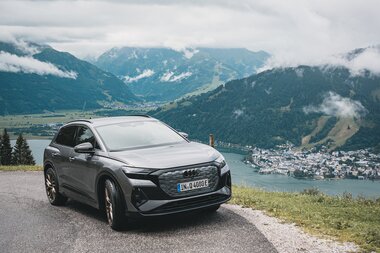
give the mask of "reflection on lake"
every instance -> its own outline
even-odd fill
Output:
[[[273,191],[301,191],[306,188],[316,187],[323,192],[332,195],[341,194],[345,192],[350,192],[355,196],[362,195],[370,197],[380,197],[380,181],[352,180],[348,179],[340,180],[314,180],[296,179],[292,177],[272,174],[266,175],[262,175],[250,166],[242,162],[244,156],[240,154],[224,152],[222,152],[231,169],[232,175],[232,183],[238,185],[244,185],[258,187]],[[50,142],[50,140],[28,140],[29,146],[30,146],[34,157],[37,164],[41,165],[43,160],[43,153],[44,149]],[[12,145],[16,142],[13,140]]]

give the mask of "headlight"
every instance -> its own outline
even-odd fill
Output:
[[[221,175],[222,175],[226,173],[230,170],[228,165],[226,163],[225,159],[222,155],[216,159],[215,162],[216,162],[218,167],[219,167],[221,171]]]
[[[224,157],[222,155],[218,157],[215,161],[216,162],[218,167],[221,168],[223,168],[226,164]]]
[[[141,177],[145,176],[154,171],[155,170],[143,168],[139,168],[133,167],[123,166],[122,169],[125,174],[130,177]]]

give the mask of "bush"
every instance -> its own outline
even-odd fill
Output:
[[[314,196],[321,195],[323,194],[318,188],[314,187],[310,188],[308,188],[304,189],[301,193],[305,195],[309,195]]]

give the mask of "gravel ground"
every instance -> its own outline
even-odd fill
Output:
[[[284,224],[278,219],[267,216],[263,212],[237,206],[225,204],[215,213],[199,213],[146,220],[131,224],[125,231],[119,232],[112,231],[107,225],[104,216],[97,210],[74,201],[69,201],[66,206],[60,207],[51,206],[47,200],[43,184],[43,172],[0,172],[0,252],[131,252],[234,252],[269,252],[350,252],[358,250],[356,246],[348,243],[342,244],[329,240],[317,238],[304,233],[297,227],[291,224]]]
[[[222,206],[216,213],[200,212],[182,215],[146,219],[130,224],[124,231],[116,232],[110,229],[106,222],[104,215],[95,209],[71,200],[64,206],[56,207],[49,204],[45,192],[42,172],[0,172],[0,253],[13,252],[151,252],[157,253],[184,252],[205,253],[212,252],[235,253],[239,252],[276,253],[276,249],[254,225],[246,219],[233,211]]]
[[[255,210],[234,205],[224,205],[224,207],[243,217],[256,226],[275,247],[279,253],[287,253],[302,252],[321,253],[356,252],[360,250],[354,243],[342,243],[327,239],[324,239],[309,235],[301,230],[300,228],[293,224],[284,223],[279,219],[265,215],[263,211]]]

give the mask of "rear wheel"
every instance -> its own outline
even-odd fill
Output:
[[[53,205],[62,205],[66,203],[67,199],[66,197],[59,193],[58,182],[57,177],[54,170],[52,168],[48,168],[45,172],[45,187],[47,195],[49,202]]]
[[[126,218],[123,212],[124,208],[123,209],[123,204],[120,193],[114,182],[111,180],[107,179],[105,182],[104,192],[104,196],[105,208],[108,224],[110,225],[112,229],[117,230],[118,230],[122,229],[125,224],[126,220]]]

